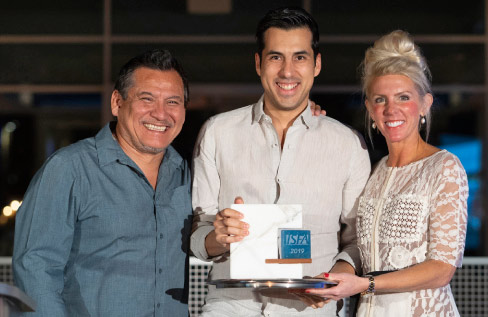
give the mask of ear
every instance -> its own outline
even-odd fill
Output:
[[[122,97],[118,90],[114,90],[112,93],[111,98],[111,111],[113,116],[117,117],[118,115],[118,111],[121,105],[122,101]]]
[[[255,63],[256,73],[259,75],[257,76],[261,76],[261,64],[260,57],[258,53],[255,53]]]
[[[433,98],[432,94],[428,93],[423,97],[423,108],[421,112],[421,115],[424,116],[429,112],[431,107],[433,103]]]
[[[319,53],[318,53],[315,60],[314,77],[318,76],[321,70],[322,66],[321,54]]]

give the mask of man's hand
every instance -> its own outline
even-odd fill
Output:
[[[216,242],[225,248],[228,248],[228,244],[240,241],[249,234],[248,227],[249,229],[249,225],[241,220],[244,217],[241,213],[233,209],[227,208],[220,211],[216,216],[216,220],[214,221],[215,233]],[[242,198],[236,197],[234,204],[244,204]]]
[[[317,116],[324,115],[324,116],[326,115],[326,111],[321,109],[320,105],[315,104],[315,102],[310,100],[311,106],[310,104],[310,108],[312,112],[313,116]]]
[[[241,213],[233,209],[227,208],[217,212],[216,219],[213,223],[215,229],[207,235],[205,242],[207,252],[209,256],[216,256],[229,251],[231,242],[232,243],[240,241],[249,234],[249,225],[241,220],[243,216]],[[244,202],[242,198],[236,196],[234,203],[237,204],[243,204]]]

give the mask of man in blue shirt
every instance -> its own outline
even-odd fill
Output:
[[[15,283],[38,303],[35,316],[187,316],[187,299],[188,239],[191,222],[190,174],[186,163],[170,145],[181,129],[185,119],[185,110],[188,99],[188,85],[181,66],[167,50],[154,50],[133,58],[120,70],[111,99],[112,114],[117,117],[117,122],[108,123],[95,137],[86,139],[60,150],[51,156],[34,177],[25,195],[23,203],[17,214],[13,263]]]

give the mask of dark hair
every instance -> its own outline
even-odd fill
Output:
[[[147,51],[129,60],[121,69],[117,77],[114,88],[116,90],[122,95],[123,99],[127,98],[128,91],[132,84],[132,75],[135,70],[142,67],[146,67],[151,69],[165,71],[174,70],[179,74],[183,82],[184,88],[184,102],[186,107],[189,97],[189,92],[188,81],[181,65],[178,61],[168,50],[158,49]]]
[[[319,51],[319,32],[317,23],[310,14],[303,9],[298,7],[285,7],[271,10],[262,18],[258,24],[256,32],[256,38],[259,56],[262,57],[262,52],[264,48],[264,34],[266,30],[272,27],[287,30],[306,27],[312,32],[312,40],[311,44],[314,54],[314,61]]]

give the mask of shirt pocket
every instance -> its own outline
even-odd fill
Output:
[[[426,218],[428,211],[428,200],[426,196],[412,195],[399,195],[387,198],[384,204],[379,226],[379,235],[380,241],[391,244],[419,242],[421,239],[427,225]]]
[[[190,189],[189,185],[185,184],[174,189],[173,193],[170,200],[170,204],[168,206],[173,213],[175,213],[175,216],[187,218],[185,217],[192,213],[191,208],[191,198]]]

